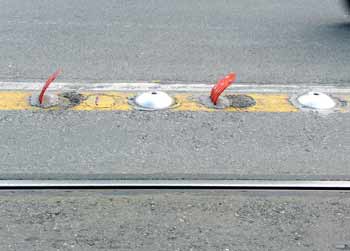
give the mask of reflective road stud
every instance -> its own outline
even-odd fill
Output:
[[[134,100],[135,104],[141,108],[152,110],[159,110],[169,108],[175,103],[173,98],[168,95],[167,93],[159,91],[151,91],[153,92],[149,92],[143,93],[137,96]]]
[[[303,106],[308,108],[319,109],[330,109],[335,107],[336,105],[336,103],[332,98],[325,94],[320,92],[310,92],[308,93],[303,95],[297,98],[298,102]]]

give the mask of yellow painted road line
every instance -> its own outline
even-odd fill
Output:
[[[199,103],[197,98],[190,93],[179,93],[174,95],[174,96],[179,105],[171,111],[190,111],[197,112],[201,111],[210,112],[216,112],[220,111],[231,112],[296,112],[300,110],[294,106],[289,102],[290,96],[286,94],[247,94],[255,99],[256,105],[248,108],[238,109],[239,108],[215,109],[210,109]],[[94,111],[98,110],[103,111],[129,111],[134,109],[128,102],[128,98],[135,96],[137,93],[127,92],[105,92],[101,93],[91,92],[82,93],[86,99],[82,103],[68,110],[85,111]],[[0,91],[0,110],[44,110],[44,109],[33,107],[29,104],[29,99],[31,95],[31,92],[25,91]],[[342,95],[340,99],[350,102],[350,95]],[[347,112],[350,110],[346,107],[341,109],[341,112]],[[48,110],[57,109],[57,108],[46,109]]]
[[[179,94],[174,97],[179,101],[180,105],[179,107],[175,108],[175,110],[180,111],[215,111],[238,112],[296,112],[299,110],[289,102],[289,96],[282,94],[279,95],[275,94],[247,94],[256,100],[256,105],[248,108],[228,108],[220,110],[218,109],[210,109],[201,104],[197,101],[189,94]]]
[[[191,94],[178,94],[174,96],[179,105],[175,108],[174,107],[174,111],[205,111],[209,112],[211,111],[215,111],[214,109],[210,109],[206,107],[198,102],[195,101]]]
[[[131,93],[113,92],[106,92],[104,93],[82,93],[86,98],[87,99],[77,106],[76,106],[70,109],[75,110],[85,111],[100,110],[104,110],[109,111],[113,110],[124,111],[128,111],[134,109],[129,105],[128,100],[128,98],[132,97],[134,95]]]
[[[33,110],[36,109],[29,104],[29,99],[32,93],[28,92],[23,92],[11,91],[9,92],[0,92],[0,110]]]
[[[291,104],[289,100],[291,98],[286,94],[251,94],[250,96],[254,98],[256,102],[256,105],[245,109],[243,109],[243,111],[254,112],[297,112],[298,110],[296,107]]]

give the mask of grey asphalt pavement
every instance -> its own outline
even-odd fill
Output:
[[[230,251],[237,250],[297,250],[302,251],[347,250],[350,245],[350,210],[350,201],[349,192],[277,192],[189,191],[111,191],[16,191],[1,191],[0,196],[0,249],[5,251],[10,250],[26,251],[37,250],[171,250],[191,250],[195,251],[210,250]]]
[[[48,111],[41,112],[19,111],[1,111],[0,116],[0,174],[0,178],[116,178],[120,179],[131,178],[212,178],[321,179],[331,179],[340,178],[350,180],[350,130],[349,126],[350,118],[347,113],[322,116],[310,113],[239,113],[173,112],[169,111],[159,112],[106,112]]]
[[[156,81],[174,83],[210,83],[232,71],[237,72],[239,83],[350,85],[350,20],[337,0],[291,0],[287,1],[273,0],[146,0],[115,0],[103,1],[81,0],[0,0],[0,81],[41,81],[59,67],[65,71],[58,80],[62,82],[124,82]],[[325,116],[308,113],[259,113],[149,112],[0,111],[0,179],[133,179],[192,178],[305,179],[350,179],[350,117],[346,114],[332,114]],[[140,191],[117,190],[99,191],[12,191],[0,190],[0,250],[223,250],[350,250],[350,192],[307,191],[198,191]]]
[[[43,80],[59,66],[65,71],[59,80],[66,81],[126,82],[160,80],[164,82],[211,82],[230,71],[237,71],[238,81],[248,83],[312,83],[345,85],[350,83],[350,74],[349,65],[350,19],[346,15],[338,0],[291,0],[287,1],[273,0],[238,0],[234,1],[218,0],[202,0],[198,1],[180,0],[136,0],[132,1],[120,0],[107,1],[67,0],[0,0],[0,81],[20,81]]]

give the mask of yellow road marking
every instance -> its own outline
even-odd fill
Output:
[[[295,112],[299,110],[289,102],[289,95],[263,94],[248,94],[256,100],[256,105],[248,108],[228,108],[220,110],[218,109],[210,109],[201,104],[193,98],[191,94],[179,94],[174,97],[179,101],[180,105],[179,107],[175,108],[175,110],[180,111],[216,111],[239,112]]]
[[[258,112],[296,112],[299,110],[289,102],[289,96],[285,94],[250,94],[248,95],[252,97],[256,100],[256,105],[251,107],[241,109],[233,108],[229,108],[226,110],[231,111],[237,111]]]
[[[82,93],[86,98],[87,99],[80,104],[79,105],[72,108],[74,110],[83,110],[87,111],[98,110],[114,110],[127,111],[132,110],[132,108],[128,103],[128,98],[133,96],[134,95],[130,93],[114,92],[110,92],[106,93]]]
[[[18,92],[12,91],[14,92],[0,92],[0,110],[33,110],[36,109],[29,104],[29,99],[31,95],[31,93],[27,92]]]
[[[215,111],[214,109],[210,109],[201,104],[200,103],[195,101],[191,94],[177,94],[176,96],[175,94],[176,101],[180,104],[173,110],[178,111],[206,111],[210,112],[211,111]]]
[[[218,111],[235,112],[297,112],[299,110],[289,102],[289,96],[286,94],[248,94],[256,100],[256,105],[252,107],[240,109],[236,108],[229,108],[221,110],[217,109],[210,109],[199,103],[193,95],[188,93],[181,93],[177,94],[173,94],[179,104],[177,107],[171,110],[176,111],[197,111],[214,112]],[[113,92],[107,92],[101,93],[91,92],[82,93],[86,98],[81,104],[68,109],[72,110],[83,111],[104,110],[109,111],[115,110],[122,111],[129,111],[134,108],[128,103],[128,98],[135,96],[137,93]],[[21,91],[0,91],[0,110],[41,110],[40,108],[32,107],[29,103],[29,99],[31,95],[31,92]],[[344,95],[340,98],[349,102],[350,102],[350,95]],[[341,111],[344,112],[349,111],[349,108],[342,108]]]

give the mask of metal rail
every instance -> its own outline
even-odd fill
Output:
[[[107,188],[112,189],[162,189],[258,189],[262,189],[309,190],[345,190],[350,189],[350,181],[301,181],[273,180],[0,180],[0,189],[103,189]]]

